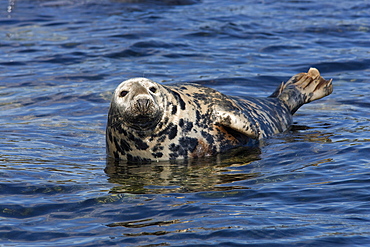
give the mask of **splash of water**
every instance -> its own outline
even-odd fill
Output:
[[[15,4],[15,0],[8,0],[7,12],[10,13],[12,13],[14,9]]]

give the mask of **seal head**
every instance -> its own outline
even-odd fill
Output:
[[[110,115],[113,116],[111,124],[122,124],[137,131],[144,132],[154,129],[160,121],[164,112],[165,98],[161,97],[161,86],[158,84],[146,78],[134,78],[123,82],[116,88],[112,101]]]

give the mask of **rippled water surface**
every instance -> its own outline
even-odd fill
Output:
[[[361,0],[254,1],[176,0],[151,1],[85,0],[38,1],[30,0],[0,0],[0,246],[367,246],[370,242],[370,108],[370,18],[370,2]],[[146,165],[129,165],[108,161],[105,155],[105,126],[111,92],[124,79],[143,76],[165,84],[173,82],[198,82],[232,95],[267,96],[283,81],[297,73],[307,71],[309,67],[317,67],[325,78],[333,78],[335,88],[332,95],[303,107],[296,113],[292,130],[263,141],[260,147],[251,150],[239,149],[224,155],[183,164],[157,163]]]

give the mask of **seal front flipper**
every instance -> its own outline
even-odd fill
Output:
[[[220,127],[229,134],[233,136],[237,139],[244,139],[243,136],[245,136],[254,139],[260,139],[260,133],[257,126],[257,122],[250,118],[246,117],[242,111],[238,109],[225,109],[225,106],[220,106],[218,105],[214,107],[215,125]]]

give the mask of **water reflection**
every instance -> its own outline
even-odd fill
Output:
[[[327,133],[319,131],[316,127],[311,127],[303,125],[292,125],[290,130],[293,135],[286,135],[282,138],[286,141],[286,143],[298,142],[302,141],[306,142],[325,143],[330,143],[332,142],[331,137],[335,135],[334,133],[327,132]],[[322,128],[328,128],[332,125],[324,123],[319,126]]]
[[[187,161],[171,162],[160,162],[148,164],[130,164],[109,159],[107,159],[107,163],[105,171],[109,177],[109,182],[120,184],[111,189],[111,193],[129,193],[140,194],[163,193],[186,193],[202,191],[222,191],[236,189],[245,189],[247,188],[239,185],[229,185],[233,182],[252,178],[259,177],[260,173],[247,172],[242,169],[238,169],[238,167],[247,165],[252,162],[261,158],[259,156],[261,152],[259,148],[240,148],[231,151],[227,154],[219,154],[218,156]]]

